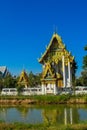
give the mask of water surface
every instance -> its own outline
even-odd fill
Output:
[[[83,121],[87,121],[87,105],[69,105],[71,106],[63,105],[49,105],[45,106],[19,106],[21,107],[16,106],[12,107],[14,106],[1,106],[0,109],[0,120],[2,120],[9,123],[12,122],[17,122],[32,123],[32,124],[39,123],[47,123],[54,124],[52,123],[63,124],[72,124],[79,123]]]

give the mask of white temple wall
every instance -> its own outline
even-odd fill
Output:
[[[43,83],[42,84],[42,95],[46,94],[45,93],[45,87]]]
[[[44,85],[45,91],[44,95],[45,94],[48,93],[46,91],[46,87],[47,89],[46,85]]]
[[[46,93],[53,93],[54,88],[53,84],[49,83],[46,87]]]
[[[51,83],[47,84],[47,86],[43,84],[42,85],[42,95],[47,94],[55,94],[55,96],[58,92],[56,84],[52,84]]]

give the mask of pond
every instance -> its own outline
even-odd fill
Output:
[[[46,106],[0,106],[0,120],[3,121],[8,122],[6,123],[15,122],[19,122],[35,124],[38,123],[47,123],[54,124],[52,123],[65,124],[74,124],[79,123],[85,121],[87,121],[87,105],[48,105]]]

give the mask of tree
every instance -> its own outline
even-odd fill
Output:
[[[3,87],[3,81],[2,72],[0,70],[0,91]]]
[[[78,68],[77,64],[75,60],[75,58],[72,64],[72,85],[74,90],[75,90],[76,82],[76,76],[75,76],[77,68]]]
[[[29,74],[29,86],[32,87],[36,87],[40,85],[41,83],[40,78],[41,80],[41,74],[36,74],[36,75],[32,73],[32,70]]]
[[[87,86],[87,56],[86,54],[83,58],[83,71],[81,72],[82,80],[82,85]],[[87,51],[87,44],[84,48],[85,51]]]
[[[78,67],[76,62],[74,58],[72,65],[72,69],[73,73],[72,71],[73,77],[74,81],[75,79],[75,77],[76,71]]]
[[[83,69],[87,71],[87,56],[86,54],[83,58]],[[84,48],[85,51],[87,51],[87,44]]]
[[[87,51],[87,44],[84,48],[85,51]]]
[[[4,87],[10,88],[8,87],[12,88],[11,87],[13,88],[17,86],[17,82],[16,78],[12,77],[12,75],[11,74],[7,75],[6,74],[6,78],[5,76],[3,80],[4,80]]]
[[[43,74],[39,73],[35,75],[35,85],[37,86],[41,85],[41,75]]]
[[[75,85],[78,86],[82,86],[83,85],[82,82],[83,80],[81,76],[78,78],[76,78],[76,82]]]
[[[83,57],[83,69],[87,71],[87,55]]]
[[[29,74],[29,85],[30,87],[34,87],[35,78],[34,77],[34,73],[33,75],[32,70]]]

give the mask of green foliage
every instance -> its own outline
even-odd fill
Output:
[[[41,84],[40,78],[41,80],[41,74],[36,75],[31,72],[33,71],[30,72],[28,78],[29,76],[29,86],[31,87],[35,87]]]
[[[0,92],[1,90],[4,86],[3,80],[4,79],[0,78]]]
[[[8,75],[3,79],[4,81],[4,87],[10,87],[8,88],[12,87],[12,88],[16,87],[17,83],[16,78],[12,77],[12,75],[10,74]]]
[[[28,78],[29,76],[29,86],[32,87],[34,86],[34,74],[31,72],[33,71],[30,72]]]
[[[83,86],[82,79],[83,81],[82,77],[80,77],[76,79],[76,84],[74,85],[79,86]]]
[[[36,100],[37,104],[54,104],[65,103],[70,99],[70,95],[55,95],[57,96],[53,95],[39,95],[37,96],[38,95],[34,96],[30,99]]]
[[[87,55],[83,57],[83,71],[81,73],[81,83],[83,86],[87,86]],[[87,51],[87,44],[84,48],[85,51]]]
[[[83,69],[86,70],[87,70],[87,56],[86,54],[83,58]],[[87,50],[87,44],[84,49],[86,52]]]
[[[87,55],[83,57],[83,69],[87,70]]]
[[[1,99],[10,99],[10,100],[14,99],[14,98],[18,100],[22,100],[29,99],[35,101],[35,103],[40,104],[44,104],[42,103],[47,104],[52,104],[65,103],[70,99],[71,95],[55,95],[57,96],[53,95],[39,95],[29,96],[25,96],[20,95],[16,96],[1,96]]]
[[[46,124],[31,124],[17,123],[19,122],[15,123],[8,123],[8,124],[3,122],[1,123],[0,124],[0,130],[87,130],[87,121],[86,123],[82,122],[84,123],[69,125],[69,124],[65,126],[66,125],[61,124],[63,125],[55,124],[49,125],[45,123]]]
[[[74,58],[74,60],[72,66],[72,82],[73,80],[72,85],[74,89],[75,85],[76,77],[75,78],[76,71],[78,67],[76,62]]]
[[[87,56],[86,54],[83,58],[83,64],[82,68],[83,66],[83,71],[81,72],[81,76],[77,79],[76,80],[76,85],[87,86]],[[85,51],[87,51],[87,44],[84,48]]]
[[[73,75],[75,76],[76,71],[78,67],[77,65],[77,61],[76,63],[75,58],[72,65],[73,71]]]
[[[87,51],[87,44],[84,48],[85,51]]]
[[[83,86],[87,86],[87,71],[82,71],[81,76],[82,74],[82,84]]]

